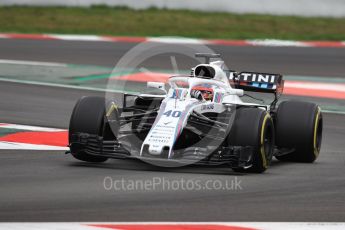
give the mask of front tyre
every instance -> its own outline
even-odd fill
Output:
[[[71,154],[77,159],[82,161],[91,162],[103,162],[107,160],[107,157],[94,156],[86,153],[82,145],[76,144],[77,143],[72,144],[72,135],[78,133],[85,133],[93,135],[101,135],[102,133],[105,113],[105,99],[100,97],[83,97],[78,100],[75,106],[72,113],[69,126],[69,141]]]
[[[271,116],[265,111],[261,109],[257,108],[241,108],[236,111],[236,116],[231,130],[228,139],[230,146],[250,146],[253,148],[252,159],[252,163],[251,167],[247,168],[234,168],[233,170],[237,172],[246,172],[261,173],[265,171],[268,167],[271,161],[273,154],[275,134],[274,133],[274,125]]]
[[[311,163],[315,161],[319,155],[321,147],[322,138],[323,122],[322,114],[320,109],[316,104],[307,102],[295,101],[284,101],[278,107],[276,119],[277,147],[280,149],[291,149],[290,153],[276,156],[277,159],[283,161],[287,161]]]

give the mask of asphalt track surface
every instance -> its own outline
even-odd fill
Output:
[[[221,54],[229,68],[241,71],[247,70],[294,75],[305,75],[322,76],[345,77],[345,49],[337,48],[309,48],[287,47],[243,47],[221,46],[208,46],[215,51]],[[130,49],[138,44],[132,43],[94,42],[76,41],[62,41],[40,40],[22,40],[0,39],[0,59],[28,60],[50,62],[55,62],[97,65],[110,67],[114,67],[118,60]],[[152,58],[147,66],[164,69],[171,68],[169,55]],[[190,61],[186,59],[182,59],[179,63],[181,69],[189,69],[191,65]]]
[[[175,169],[159,168],[135,161],[111,160],[101,164],[91,164],[79,162],[61,151],[32,151],[0,150],[0,221],[345,221],[345,157],[344,153],[345,121],[344,115],[324,114],[324,139],[320,156],[314,164],[299,164],[274,161],[267,172],[259,175],[251,174],[237,174],[225,167],[220,168],[193,166]],[[70,114],[76,100],[82,95],[103,95],[99,93],[84,90],[68,89],[0,82],[0,118],[3,122],[52,127],[67,128]],[[246,66],[259,71],[264,69],[268,72],[278,70],[281,66],[283,73],[293,74],[335,76],[342,77],[344,72],[345,49],[315,48],[215,47],[211,47],[223,52],[226,60],[232,60],[240,69]],[[0,40],[0,59],[9,59],[60,62],[112,66],[120,56],[135,44],[114,43],[11,40]],[[199,181],[203,184],[210,180],[218,180],[224,184],[235,180],[240,181],[240,186],[231,190],[190,190],[181,188],[168,190],[159,189],[126,191],[105,189],[103,184],[105,177],[110,177],[114,180],[152,180],[157,177],[168,181],[181,180]],[[160,65],[152,59],[152,65]]]

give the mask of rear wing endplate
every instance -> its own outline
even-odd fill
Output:
[[[242,89],[245,91],[263,92],[281,94],[283,90],[284,86],[284,81],[282,75],[278,74],[265,73],[249,72],[240,72],[240,73],[233,71],[227,71],[227,76],[231,85],[233,85],[238,89]]]

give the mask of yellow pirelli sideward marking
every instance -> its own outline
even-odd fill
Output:
[[[264,146],[264,135],[265,125],[268,118],[269,120],[270,116],[271,115],[267,114],[266,115],[264,118],[264,119],[261,130],[261,146],[260,150],[262,158],[264,168],[267,168],[267,162]]]
[[[314,153],[316,157],[319,155],[319,150],[317,144],[317,132],[319,124],[318,120],[319,120],[320,113],[320,109],[318,106],[317,113],[314,126],[314,142],[313,140]]]
[[[108,117],[112,114],[113,111],[118,109],[116,104],[113,102],[112,102],[110,107],[106,114],[107,118]]]

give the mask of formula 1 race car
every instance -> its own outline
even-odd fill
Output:
[[[237,72],[225,69],[223,60],[217,60],[210,62],[211,57],[219,59],[219,54],[196,54],[197,57],[202,57],[206,59],[205,63],[197,65],[192,71],[191,75],[170,77],[168,83],[152,82],[147,83],[148,92],[137,94],[123,94],[121,107],[113,100],[106,100],[100,97],[82,97],[76,104],[71,116],[69,130],[69,152],[77,159],[89,162],[103,162],[109,158],[124,159],[139,159],[150,163],[161,162],[160,166],[175,166],[191,164],[214,165],[226,164],[236,172],[251,172],[260,173],[265,171],[270,164],[273,156],[282,161],[307,162],[314,162],[318,156],[321,148],[323,120],[321,111],[318,105],[312,103],[299,101],[285,101],[278,103],[280,96],[283,91],[284,82],[281,75],[277,74],[246,72]],[[271,95],[273,99],[267,104],[262,103],[244,102],[244,97],[255,98],[262,94]],[[255,95],[250,97],[249,92]]]

